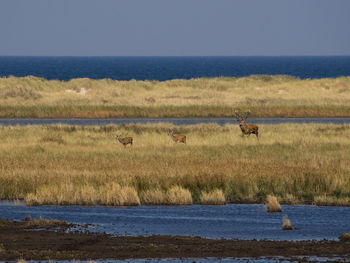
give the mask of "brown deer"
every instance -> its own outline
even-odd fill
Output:
[[[254,133],[259,141],[258,132],[258,126],[253,124],[246,124],[245,121],[250,113],[250,111],[249,111],[244,114],[236,110],[235,113],[236,118],[239,123],[240,128],[242,132],[242,137],[245,135],[251,136],[249,135]]]
[[[186,136],[184,135],[175,135],[173,134],[173,130],[170,130],[168,133],[168,134],[172,139],[175,143],[180,142],[184,143],[185,145],[186,143]]]
[[[123,143],[124,148],[126,148],[127,144],[130,144],[132,147],[133,143],[133,138],[131,137],[127,137],[121,138],[121,135],[117,135],[116,138],[122,145]]]

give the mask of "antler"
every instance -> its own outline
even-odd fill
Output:
[[[234,113],[235,111],[235,116],[237,120],[243,120],[247,119],[247,118],[250,114],[250,110],[248,110],[248,111],[244,113],[239,110],[235,110]]]
[[[247,119],[247,118],[250,114],[250,110],[248,110],[245,114],[244,120]]]
[[[240,112],[237,110],[235,110],[234,113],[237,120],[239,120],[241,117]]]

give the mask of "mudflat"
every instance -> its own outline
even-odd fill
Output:
[[[246,240],[218,240],[195,237],[173,236],[138,236],[134,237],[128,236],[115,236],[85,232],[73,232],[65,231],[75,225],[55,220],[43,220],[13,221],[0,219],[0,260],[15,260],[20,258],[37,260],[54,259],[58,260],[81,259],[126,259],[149,258],[196,258],[215,257],[219,258],[228,257],[246,257],[279,256],[289,257],[298,256],[321,256],[332,257],[336,256],[345,257],[349,256],[350,248],[350,242],[326,241],[268,241]]]

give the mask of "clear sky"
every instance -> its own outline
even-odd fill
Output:
[[[57,56],[203,56],[290,55],[350,55],[350,0],[344,0],[2,0],[1,0],[0,1],[0,55]]]

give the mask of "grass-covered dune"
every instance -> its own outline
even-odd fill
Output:
[[[189,126],[176,126],[164,123],[160,124],[131,125],[92,127],[68,126],[64,125],[12,127],[0,126],[0,199],[25,199],[28,204],[38,204],[115,205],[164,204],[172,205],[197,203],[210,204],[221,204],[227,202],[264,202],[267,195],[274,195],[282,202],[350,205],[350,125],[302,124],[260,125],[260,141],[254,135],[243,139],[238,125],[221,126],[214,124],[205,124]],[[167,134],[169,128],[187,136],[187,144],[175,144]],[[133,147],[129,145],[125,148],[115,138],[116,134],[134,137]]]
[[[95,80],[91,79],[74,79],[69,81],[47,80],[31,76],[22,78],[11,77],[5,78],[0,78],[0,118],[118,118],[149,117],[153,118],[168,117],[231,117],[234,109],[251,110],[253,117],[350,117],[350,77],[344,77],[321,79],[309,79],[303,80],[288,76],[278,76],[256,75],[251,77],[233,78],[204,78],[185,80],[178,79],[166,81],[120,81],[108,79]]]

